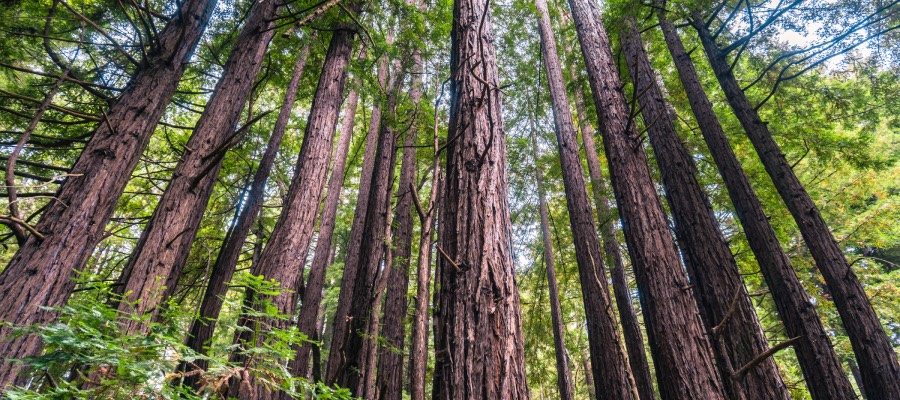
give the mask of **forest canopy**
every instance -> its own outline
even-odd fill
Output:
[[[5,182],[0,201],[0,397],[14,399],[291,399],[709,399],[900,399],[900,1],[883,0],[1,0],[0,5],[0,161]]]

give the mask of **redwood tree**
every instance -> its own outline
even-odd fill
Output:
[[[606,261],[610,267],[610,274],[625,343],[629,363],[640,399],[654,399],[653,382],[645,350],[642,329],[632,302],[631,293],[625,270],[625,265],[614,226],[615,214],[610,208],[609,201],[606,194],[607,186],[602,176],[602,170],[594,138],[594,129],[587,117],[584,103],[583,92],[580,84],[576,84],[574,97],[589,174]],[[574,70],[572,70],[573,80],[575,80]]]
[[[527,399],[528,393],[525,376],[524,344],[522,335],[520,303],[511,254],[511,225],[507,200],[506,148],[501,111],[501,99],[490,14],[487,3],[473,0],[455,0],[451,33],[450,86],[450,115],[448,131],[446,178],[443,193],[439,246],[439,289],[436,296],[435,371],[433,398],[444,400],[485,399]]]
[[[708,26],[698,12],[694,12],[690,19],[690,23],[698,33],[708,59],[730,106],[742,126],[779,194],[793,217],[812,257],[824,279],[850,341],[860,369],[866,393],[869,398],[900,398],[900,365],[893,347],[860,282],[851,268],[827,224],[774,138],[767,124],[760,117],[756,108],[750,102],[733,73],[733,69],[723,53],[716,44]]]
[[[794,347],[802,371],[809,383],[818,382],[808,386],[814,399],[842,398],[847,396],[849,384],[814,307],[799,280],[788,257],[782,248],[762,206],[730,144],[695,71],[693,64],[672,23],[663,12],[657,14],[664,37],[704,139],[723,179],[751,249],[755,256],[789,337],[801,337]]]
[[[541,40],[541,47],[549,84],[558,150],[560,157],[568,211],[578,267],[588,332],[588,342],[592,359],[593,373],[597,391],[613,399],[630,399],[633,390],[628,366],[620,343],[606,280],[606,271],[603,263],[600,240],[594,222],[592,209],[587,193],[574,125],[546,2],[542,0],[534,0],[539,16],[539,32]],[[555,291],[551,286],[551,293]]]
[[[310,50],[309,38],[302,48],[295,64],[292,77],[288,84],[278,117],[248,189],[245,201],[241,202],[236,212],[237,216],[232,228],[228,231],[214,263],[210,271],[206,289],[203,294],[198,315],[193,322],[185,344],[199,354],[206,354],[206,348],[212,336],[231,280],[245,241],[251,230],[263,205],[266,183],[275,161],[284,133],[293,110],[293,106]],[[197,359],[194,363],[195,368],[206,369],[208,361],[204,359]],[[195,375],[185,378],[185,383],[192,384],[198,381]],[[193,369],[191,365],[183,364],[180,369]]]
[[[333,321],[333,329],[328,360],[326,368],[325,383],[333,384],[341,362],[342,353],[340,349],[346,341],[347,329],[347,318],[350,311],[351,298],[356,278],[360,246],[357,245],[363,240],[365,218],[367,213],[372,176],[370,172],[374,169],[375,161],[375,154],[378,144],[378,133],[380,129],[381,117],[381,99],[376,95],[371,112],[358,187],[358,196],[350,231],[347,254],[344,261],[344,266],[338,300]],[[385,89],[387,84],[388,66],[387,60],[384,56],[379,63],[377,77],[379,87]]]
[[[659,169],[675,228],[675,233],[700,311],[700,315],[707,327],[715,350],[716,362],[731,397],[747,399],[789,399],[790,396],[774,361],[768,357],[741,377],[732,377],[735,372],[768,349],[768,345],[737,265],[724,236],[719,229],[712,207],[697,178],[698,171],[675,129],[675,122],[656,75],[644,50],[639,31],[633,19],[628,17],[621,33],[623,48],[638,102]]]
[[[45,210],[35,227],[43,237],[30,236],[0,275],[0,321],[20,325],[49,322],[55,318],[55,313],[40,307],[58,307],[64,303],[74,289],[73,272],[83,267],[96,244],[102,239],[105,228],[140,156],[171,99],[217,2],[213,0],[185,0],[157,36],[154,46],[145,50],[146,55],[124,90],[105,113],[67,178]],[[9,329],[5,324],[0,330],[0,387],[13,383],[20,368],[18,364],[7,361],[37,354],[41,347],[39,338],[30,335],[7,340]]]
[[[347,78],[347,67],[350,61],[356,29],[356,25],[340,22],[332,34],[306,126],[305,134],[293,177],[280,215],[267,244],[260,257],[251,269],[251,273],[280,282],[281,292],[271,301],[281,315],[294,315],[297,295],[290,289],[297,288],[312,236],[316,214],[326,179],[328,161],[331,157],[334,135]],[[253,336],[250,330],[242,330],[236,335],[235,342],[244,346],[254,336],[259,344],[266,336],[265,332],[258,332]],[[229,391],[231,396],[248,396],[242,389],[258,385],[244,385],[233,381]],[[274,328],[287,328],[288,321],[284,320],[264,321]],[[233,353],[232,361],[243,363],[254,361],[240,353]],[[349,9],[359,13],[362,6],[361,1],[348,4]],[[270,397],[274,394],[260,388],[256,398]],[[245,304],[254,304],[255,293],[246,294],[252,298]],[[245,326],[250,322],[244,315],[239,323]]]
[[[666,399],[685,398],[725,399],[723,384],[715,368],[710,344],[705,335],[705,329],[697,313],[697,304],[693,297],[667,226],[665,214],[651,178],[641,140],[635,128],[616,69],[608,38],[599,18],[599,13],[587,0],[569,0],[584,58],[602,133],[612,183],[625,236],[638,285],[661,396]]]
[[[261,68],[263,59],[274,32],[275,17],[279,8],[277,0],[257,0],[253,4],[248,17],[236,40],[212,95],[194,128],[170,180],[115,286],[115,292],[125,296],[119,304],[120,311],[140,315],[147,313],[156,314],[158,304],[174,292],[216,181],[226,150],[239,139],[242,132],[234,130]],[[125,332],[144,331],[147,326],[131,318],[123,323]]]
[[[326,197],[322,212],[315,251],[302,297],[300,310],[297,324],[299,331],[312,340],[320,340],[318,328],[319,313],[322,303],[326,269],[330,266],[335,248],[333,241],[337,212],[341,196],[341,191],[344,179],[348,151],[352,136],[358,103],[358,93],[356,89],[352,89],[347,97],[341,130],[327,189]],[[310,352],[316,344],[305,342],[298,346],[295,357],[291,362],[291,374],[300,377],[308,377],[310,362]]]

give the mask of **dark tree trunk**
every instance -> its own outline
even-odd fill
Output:
[[[251,273],[279,282],[282,291],[271,301],[281,315],[294,315],[297,295],[290,289],[298,287],[314,227],[315,219],[326,179],[328,161],[332,153],[334,135],[347,78],[347,67],[351,57],[356,25],[341,23],[333,32],[309,115],[304,139],[282,212],[260,258],[253,266]],[[254,389],[256,398],[272,398],[275,394],[257,385],[245,385],[232,379],[229,396],[245,398],[251,394],[242,392],[244,387]],[[236,335],[235,342],[244,345],[251,339],[251,332],[244,331]],[[267,321],[268,326],[287,328],[289,321],[285,320]],[[233,353],[232,360],[239,363],[253,362],[239,353]],[[347,6],[358,13],[363,3],[355,2]],[[266,337],[266,332],[257,332],[257,344]],[[243,315],[239,324],[246,326],[251,322]]]
[[[702,134],[722,177],[749,244],[760,267],[788,336],[802,338],[794,347],[800,365],[814,399],[833,399],[848,398],[850,385],[831,346],[830,341],[815,310],[796,275],[789,259],[782,249],[774,231],[715,114],[711,104],[700,82],[689,55],[686,51],[672,23],[667,20],[664,13],[659,13],[659,20],[664,36]]]
[[[216,4],[216,0],[186,0],[158,36],[158,46],[148,53],[132,79],[98,125],[67,178],[35,226],[44,235],[43,239],[31,235],[0,275],[0,321],[20,325],[51,322],[56,314],[40,307],[60,307],[71,294],[75,284],[71,279],[73,272],[83,267],[97,242],[102,238],[105,227],[129,178],[172,96]],[[0,340],[0,388],[13,382],[22,366],[5,360],[37,355],[41,347],[39,338],[34,335]],[[10,329],[5,326],[0,330],[0,337],[6,337]]]
[[[439,275],[435,340],[436,358],[433,400],[487,399],[510,400],[528,398],[521,321],[520,302],[511,255],[511,224],[507,199],[506,151],[501,109],[501,100],[490,13],[485,2],[470,0],[455,0],[451,36],[450,115],[448,133],[446,177],[441,215]]]
[[[630,367],[640,400],[654,400],[653,382],[647,358],[640,324],[632,302],[631,292],[626,275],[625,266],[614,227],[615,215],[606,196],[607,188],[602,176],[602,170],[594,138],[594,128],[587,119],[581,86],[576,84],[575,102],[579,120],[594,200],[598,216],[600,231],[607,263],[610,267],[610,272],[614,294],[624,337]]]
[[[739,120],[779,193],[797,224],[811,254],[829,289],[856,356],[869,398],[900,398],[900,365],[892,346],[861,284],[854,273],[820,213],[771,134],[766,123],[761,120],[756,110],[750,103],[733,74],[729,64],[713,40],[709,31],[702,20],[695,14],[690,21],[698,32],[710,63],[733,111]]]
[[[670,235],[661,202],[655,190],[640,139],[635,129],[616,69],[608,39],[597,12],[587,0],[569,0],[586,65],[602,133],[612,181],[625,236],[641,296],[641,302],[657,375],[660,393],[663,399],[685,399],[690,398],[725,399],[724,389],[714,365],[712,351],[702,323],[697,313],[697,304],[693,297]]]
[[[388,276],[384,316],[378,350],[379,354],[377,373],[378,398],[388,400],[402,400],[404,354],[406,333],[405,322],[408,311],[408,293],[413,231],[412,205],[416,171],[416,138],[417,130],[411,128],[405,135],[400,176],[398,186],[399,195],[395,209],[391,271]],[[415,105],[420,99],[420,77],[416,75],[409,96]]]
[[[740,272],[724,236],[719,229],[711,206],[697,179],[697,170],[675,129],[675,122],[653,69],[645,52],[639,31],[633,19],[627,18],[622,34],[622,44],[644,121],[656,158],[675,226],[675,233],[700,311],[714,345],[717,364],[730,397],[738,399],[791,399],[773,359],[767,358],[743,377],[731,379],[735,372],[769,348],[749,296],[740,276]]]
[[[539,16],[539,29],[541,40],[541,47],[549,85],[564,186],[580,280],[588,334],[588,340],[597,392],[614,399],[629,399],[634,395],[629,368],[621,345],[606,281],[606,272],[603,264],[600,241],[594,222],[590,201],[587,194],[576,135],[546,2],[542,0],[534,0]],[[565,355],[557,350],[557,360]],[[548,263],[548,279],[552,266]],[[554,281],[550,290],[555,293]]]
[[[274,32],[274,20],[279,8],[276,0],[260,0],[255,2],[226,62],[221,78],[195,127],[165,191],[160,199],[115,287],[115,293],[125,296],[119,307],[120,311],[133,315],[156,314],[160,303],[173,293],[185,264],[211,194],[226,151],[240,133],[234,130],[262,64],[263,57]],[[122,323],[125,332],[144,331],[147,325],[130,319]]]
[[[432,247],[433,243],[432,236],[441,172],[439,150],[440,149],[438,124],[436,122],[433,137],[433,149],[431,189],[428,202],[424,210],[419,202],[417,192],[412,192],[420,221],[420,227],[419,250],[417,268],[415,307],[412,327],[409,364],[409,390],[411,400],[425,400],[425,389],[426,369],[428,357],[428,330],[430,295]],[[438,108],[435,107],[434,121],[438,121]],[[416,66],[421,68],[421,60],[416,59]]]
[[[336,370],[335,384],[350,389],[355,396],[370,398],[374,388],[376,343],[372,338],[378,334],[380,306],[383,295],[383,287],[392,271],[393,253],[387,247],[391,239],[390,229],[386,227],[390,220],[394,173],[396,161],[396,140],[392,121],[396,112],[398,92],[402,79],[402,71],[396,69],[391,77],[386,102],[388,121],[382,121],[379,131],[374,167],[371,171],[371,186],[363,232],[363,238],[358,244],[350,242],[350,246],[359,245],[356,277],[351,296],[345,345],[336,348],[341,354],[341,363]],[[380,269],[383,256],[385,260],[384,269]]]
[[[380,129],[381,117],[381,105],[382,99],[376,97],[371,113],[358,187],[358,197],[350,232],[347,255],[345,259],[338,301],[333,322],[333,330],[330,349],[326,369],[325,382],[330,385],[334,383],[338,369],[343,362],[341,348],[347,341],[348,318],[354,285],[356,278],[360,247],[359,243],[363,240],[365,218],[367,214],[372,173],[375,163],[375,154],[378,144],[378,133]],[[379,64],[378,73],[378,83],[381,88],[386,88],[388,66],[387,59],[383,58]]]
[[[589,357],[584,357],[583,360],[585,375],[585,381],[587,388],[588,386],[589,398],[591,400],[595,400],[597,399],[595,386],[593,381],[593,377],[591,372],[592,370],[590,363]]]
[[[301,50],[297,60],[274,128],[250,185],[245,201],[237,211],[238,215],[232,229],[228,232],[210,273],[210,277],[200,305],[198,316],[193,322],[185,344],[199,354],[206,354],[206,346],[212,337],[223,302],[233,275],[246,238],[249,234],[263,204],[266,182],[273,166],[288,122],[290,118],[299,85],[310,51],[309,39]],[[202,359],[194,360],[195,367],[206,370],[209,361]],[[199,381],[195,375],[184,379],[184,383],[192,385]],[[179,369],[183,371],[194,369],[192,365],[182,364]]]
[[[570,400],[574,399],[574,388],[571,381],[571,372],[566,354],[565,339],[565,327],[562,320],[562,315],[555,269],[555,262],[550,231],[549,212],[543,182],[542,167],[538,164],[539,154],[534,124],[532,119],[531,133],[532,149],[535,162],[535,176],[539,200],[539,208],[543,247],[543,254],[548,280],[551,321],[552,325],[557,372],[557,384],[561,400]],[[538,4],[538,10],[542,13],[542,17],[546,15],[546,4]]]
[[[297,324],[300,331],[311,339],[319,339],[317,321],[322,301],[326,269],[331,265],[330,258],[334,248],[332,244],[338,206],[340,202],[342,185],[344,180],[347,157],[353,131],[358,102],[358,91],[354,89],[348,94],[337,150],[328,184],[327,192],[318,233],[317,244],[302,298]],[[295,357],[290,363],[292,375],[299,377],[307,377],[309,371],[310,353],[313,347],[320,347],[309,343],[303,343],[298,347]]]

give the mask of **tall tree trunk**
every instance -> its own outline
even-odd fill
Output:
[[[606,272],[603,264],[600,240],[595,226],[590,202],[587,193],[572,116],[546,2],[542,0],[534,0],[539,16],[539,28],[541,47],[549,85],[564,186],[580,279],[587,326],[589,346],[597,392],[602,393],[612,399],[629,399],[634,395],[629,368],[620,343],[611,300],[606,283]],[[557,350],[558,360],[564,355]],[[556,289],[551,285],[551,294]],[[548,279],[551,274],[548,265]]]
[[[334,135],[347,78],[347,69],[351,56],[357,26],[347,23],[339,23],[332,35],[310,111],[304,139],[282,212],[259,260],[253,265],[251,273],[279,282],[282,291],[271,301],[281,315],[294,315],[297,295],[290,290],[298,285],[312,236],[315,220],[326,178],[328,161],[332,153]],[[246,387],[256,391],[255,398],[273,398],[274,394],[257,385],[246,385],[233,381],[228,395],[243,398],[252,395],[243,391]],[[235,342],[246,346],[254,333],[245,330],[236,335]],[[286,328],[290,321],[282,320],[266,321],[266,325],[278,328]],[[240,363],[253,362],[240,352],[232,354],[232,361]],[[355,2],[347,6],[357,14],[362,7],[362,2]],[[257,346],[265,337],[267,332],[256,332]],[[239,322],[243,327],[250,323],[247,316],[242,316]],[[247,293],[251,298],[248,304],[253,304],[254,293]]]
[[[658,15],[663,34],[702,134],[721,175],[750,246],[760,267],[788,336],[802,338],[793,346],[813,399],[834,399],[847,398],[850,386],[813,305],[796,275],[789,259],[782,248],[762,206],[730,144],[695,71],[694,66],[673,25],[661,11]]]
[[[440,283],[437,296],[436,357],[433,399],[442,400],[485,399],[511,400],[528,398],[521,321],[520,301],[511,254],[511,224],[507,199],[506,151],[501,109],[501,100],[490,13],[486,2],[472,0],[455,0],[451,37],[450,117],[448,131],[446,179],[441,215],[442,219],[438,251],[442,254],[438,267]]]
[[[436,211],[436,203],[439,190],[441,172],[439,150],[438,107],[435,107],[434,116],[433,151],[431,188],[426,210],[419,201],[417,193],[411,188],[420,222],[419,252],[417,262],[416,292],[414,317],[412,326],[409,365],[409,390],[411,400],[425,400],[425,385],[427,361],[429,307],[430,301],[431,268],[432,248],[433,243],[432,236]],[[420,60],[416,60],[416,65],[420,65]]]
[[[633,19],[628,17],[622,32],[622,45],[644,121],[659,169],[674,222],[675,233],[700,311],[714,345],[717,364],[730,397],[738,399],[791,399],[773,359],[767,358],[742,377],[731,379],[735,372],[769,348],[749,296],[740,276],[740,272],[724,236],[718,228],[712,207],[697,178],[698,171],[675,129],[675,122],[654,71],[644,50],[639,31]]]
[[[657,375],[660,393],[663,399],[699,398],[708,399],[725,399],[724,388],[714,365],[711,347],[697,312],[697,304],[693,297],[670,235],[661,202],[655,190],[640,139],[635,129],[616,69],[608,39],[597,12],[587,0],[569,0],[586,65],[601,129],[612,182],[629,251],[641,295],[641,302]]]
[[[325,378],[325,382],[330,385],[334,383],[339,367],[343,362],[341,348],[347,341],[348,316],[350,311],[350,305],[357,272],[360,248],[359,244],[363,239],[365,219],[367,214],[371,187],[372,174],[375,164],[375,155],[378,144],[378,134],[381,122],[381,98],[376,97],[373,103],[367,135],[363,160],[359,181],[357,202],[351,227],[347,255],[345,259],[338,301],[333,322],[333,330]],[[385,89],[387,84],[388,61],[386,57],[380,60],[377,77],[380,88]]]
[[[587,118],[581,85],[576,85],[574,100],[579,120],[594,200],[598,216],[600,231],[607,263],[610,267],[610,272],[616,305],[621,323],[629,363],[640,399],[645,400],[654,400],[653,382],[647,358],[640,324],[632,302],[631,293],[626,275],[624,262],[614,227],[615,215],[606,196],[607,188],[602,176],[602,170],[594,138],[594,129]]]
[[[300,331],[311,339],[318,340],[317,321],[322,301],[326,269],[331,265],[330,258],[335,246],[332,244],[336,222],[337,210],[340,202],[342,185],[344,180],[347,157],[353,131],[358,102],[358,91],[354,88],[348,95],[337,149],[328,186],[318,234],[317,244],[302,298],[297,324]],[[309,370],[310,352],[316,345],[306,342],[298,346],[295,357],[290,364],[291,373],[298,377],[307,377]]]
[[[30,236],[0,275],[0,321],[17,325],[42,324],[54,320],[55,312],[40,307],[59,307],[66,301],[74,288],[73,271],[82,269],[94,247],[101,239],[106,225],[129,178],[172,96],[216,4],[216,0],[186,0],[158,36],[157,47],[150,51],[123,92],[106,113],[67,178],[42,215],[35,227],[44,237]],[[41,349],[40,338],[30,335],[7,340],[10,327],[5,325],[0,330],[0,387],[12,383],[22,366],[6,360],[36,355]]]
[[[234,130],[261,67],[263,58],[274,32],[273,26],[279,7],[276,0],[259,0],[254,2],[248,18],[237,38],[223,70],[223,74],[195,127],[165,191],[160,199],[115,287],[116,293],[125,296],[119,304],[120,311],[135,315],[156,314],[160,303],[173,293],[180,277],[214,186],[226,152],[243,134]],[[130,319],[123,322],[124,332],[146,331],[146,324]]]
[[[390,230],[384,228],[390,219],[397,148],[393,124],[403,72],[397,67],[392,74],[388,88],[386,102],[388,121],[382,121],[379,131],[374,167],[371,171],[371,186],[363,232],[363,240],[349,246],[359,246],[359,253],[356,277],[351,295],[350,310],[347,317],[348,327],[344,345],[337,348],[342,354],[335,381],[339,386],[347,388],[356,396],[365,396],[372,391],[366,378],[373,377],[374,357],[376,342],[372,337],[378,334],[377,319],[383,294],[380,280],[386,280],[392,269],[387,256],[385,246],[390,240]],[[381,268],[382,257],[385,258],[384,269]]]
[[[232,278],[245,241],[250,232],[263,204],[266,182],[273,166],[292,111],[300,81],[310,52],[310,37],[302,48],[295,64],[292,77],[287,87],[280,111],[271,135],[253,178],[244,204],[236,211],[238,215],[232,229],[228,232],[210,273],[210,277],[202,299],[198,315],[191,325],[191,329],[185,344],[199,354],[206,354],[206,347],[212,337],[228,288],[228,284]],[[195,368],[204,369],[208,368],[208,361],[203,359],[194,360]],[[192,385],[198,381],[198,376],[185,377],[184,383]],[[179,369],[184,371],[195,369],[191,365],[183,364]]]
[[[728,62],[715,43],[704,21],[695,12],[690,22],[698,32],[707,56],[731,108],[743,127],[780,195],[784,201],[797,224],[811,254],[828,287],[847,333],[859,365],[868,398],[900,398],[900,365],[892,346],[861,284],[852,270],[818,209],[796,175],[770,132],[767,124],[763,122],[739,85]]]
[[[531,136],[533,157],[535,161],[535,176],[538,193],[541,231],[542,232],[543,252],[548,281],[551,322],[553,334],[557,373],[557,382],[560,398],[564,400],[572,400],[574,396],[574,388],[571,381],[571,372],[567,357],[564,337],[565,329],[562,319],[555,265],[549,222],[549,214],[543,181],[542,167],[538,164],[539,154],[536,133],[532,119]],[[537,6],[540,13],[546,12],[546,4]]]
[[[412,205],[416,171],[416,129],[410,129],[405,134],[398,190],[399,195],[395,209],[392,258],[391,270],[388,277],[384,317],[379,344],[379,353],[377,373],[378,394],[380,399],[391,400],[402,400],[404,351],[406,334],[405,329],[405,320],[408,313],[408,293],[413,231]],[[410,91],[410,100],[417,105],[421,97],[421,76],[415,73]],[[411,127],[416,123],[411,121]]]
[[[588,389],[589,395],[589,400],[597,400],[595,385],[593,381],[592,370],[590,363],[589,357],[585,356],[583,360],[585,375],[585,382]]]

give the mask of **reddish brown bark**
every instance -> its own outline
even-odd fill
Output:
[[[56,313],[39,308],[62,306],[73,290],[72,272],[83,267],[96,243],[102,238],[103,231],[140,156],[172,96],[216,4],[215,0],[186,0],[158,36],[157,47],[150,51],[123,92],[105,114],[66,180],[39,220],[36,229],[44,235],[43,240],[31,235],[0,275],[0,320],[18,325],[50,322]],[[35,355],[40,351],[40,340],[33,335],[0,342],[0,355],[4,360],[0,365],[0,387],[12,383],[20,369],[19,365],[5,360]],[[0,332],[1,339],[10,332],[5,326]]]
[[[534,0],[539,16],[539,30],[544,63],[547,73],[555,125],[558,152],[559,152],[568,211],[578,267],[587,326],[588,339],[597,393],[603,393],[611,399],[630,399],[634,394],[628,365],[622,350],[606,280],[606,270],[603,264],[600,241],[594,222],[590,201],[587,194],[574,125],[546,2],[542,0]],[[551,274],[548,263],[548,279]],[[558,360],[565,354],[557,354]]]
[[[396,112],[398,92],[402,79],[402,71],[395,70],[391,77],[386,100],[386,121],[382,121],[378,134],[378,145],[376,150],[374,167],[371,171],[371,186],[363,232],[363,238],[358,244],[350,243],[359,246],[359,254],[348,316],[348,326],[344,344],[336,349],[340,354],[341,363],[336,370],[335,384],[350,389],[355,396],[373,398],[374,387],[376,346],[374,338],[379,331],[380,306],[382,301],[384,287],[389,279],[386,274],[392,274],[393,254],[387,248],[391,239],[390,230],[385,228],[390,220],[397,147],[393,121]],[[385,261],[382,269],[382,257]]]
[[[414,198],[417,213],[419,213],[420,227],[419,250],[417,266],[415,308],[411,336],[409,367],[409,390],[411,400],[425,400],[425,380],[427,361],[429,307],[430,303],[431,265],[433,241],[432,236],[441,173],[439,151],[440,147],[438,123],[434,124],[433,149],[431,189],[428,202],[426,207],[419,203],[417,192],[411,192]],[[438,108],[435,107],[434,121],[438,121]]]
[[[549,214],[543,181],[542,167],[538,165],[539,155],[536,133],[532,122],[531,132],[532,150],[535,163],[535,176],[539,202],[540,223],[542,235],[543,249],[543,257],[545,264],[548,282],[551,320],[553,334],[557,373],[557,384],[560,398],[566,400],[572,400],[574,396],[574,388],[571,381],[571,372],[567,357],[564,337],[565,329],[562,319],[555,265],[549,222]],[[539,5],[539,12],[546,12],[546,4],[543,4],[543,11]]]
[[[334,383],[341,361],[342,352],[338,349],[347,341],[347,318],[350,311],[351,296],[356,279],[359,256],[360,243],[363,239],[365,220],[368,208],[372,174],[375,163],[375,154],[378,144],[378,133],[380,129],[381,117],[381,99],[377,98],[374,102],[371,113],[360,176],[357,202],[351,227],[338,301],[333,322],[333,330],[328,361],[326,368],[325,382],[329,384]],[[377,79],[380,87],[385,89],[387,82],[388,63],[385,57],[379,64]]]
[[[450,116],[448,131],[446,178],[441,209],[441,229],[438,250],[442,255],[438,262],[439,280],[435,340],[435,372],[433,400],[489,399],[528,399],[519,297],[511,255],[511,225],[507,200],[508,191],[505,138],[501,113],[501,100],[490,13],[487,3],[473,0],[455,0],[451,36]]]
[[[262,64],[262,60],[274,32],[274,20],[279,8],[276,0],[260,0],[255,2],[227,60],[221,78],[195,127],[165,191],[160,199],[115,287],[115,292],[125,296],[119,307],[120,312],[136,315],[156,314],[158,305],[173,293],[185,264],[218,175],[226,149],[237,140],[234,130]],[[145,331],[146,325],[131,319],[123,322],[122,329],[126,332]]]
[[[347,67],[350,60],[356,29],[356,25],[340,23],[333,32],[309,115],[303,142],[293,176],[282,211],[268,242],[259,259],[253,266],[251,273],[279,282],[282,291],[271,301],[281,315],[294,315],[297,295],[290,289],[297,288],[311,239],[318,207],[325,184],[328,162],[331,156],[334,135],[347,78]],[[256,385],[243,385],[232,380],[229,395],[237,397],[250,396],[242,390],[250,387],[255,393],[256,398],[273,398],[276,394]],[[275,320],[260,325],[287,329],[288,320]],[[251,336],[250,332],[244,331],[236,335],[235,342],[246,345]],[[236,352],[232,357],[232,361],[242,363],[253,362]],[[363,4],[356,2],[347,6],[352,10],[359,11]],[[267,336],[264,331],[256,333],[257,344]],[[249,322],[245,316],[238,323],[248,327]],[[247,293],[252,298],[246,303],[253,304],[253,293]]]
[[[334,247],[332,243],[334,234],[337,211],[340,202],[342,185],[344,178],[348,151],[352,136],[358,101],[358,91],[354,89],[348,94],[337,150],[335,155],[318,233],[317,244],[304,291],[297,323],[299,330],[311,340],[320,340],[317,321],[322,302],[326,269],[331,265],[330,254],[333,254]],[[300,377],[307,377],[309,371],[310,353],[313,347],[319,347],[310,343],[304,343],[298,347],[295,357],[290,363],[292,375]]]
[[[849,383],[841,370],[835,353],[815,310],[797,277],[789,260],[782,248],[757,196],[732,149],[701,84],[690,58],[682,44],[673,24],[665,18],[665,14],[658,14],[661,28],[702,133],[725,184],[750,246],[759,264],[788,335],[802,338],[794,347],[801,369],[809,382],[818,382],[809,386],[813,399],[845,398]]]
[[[651,144],[654,151],[675,227],[675,233],[700,311],[700,315],[709,331],[714,345],[717,365],[730,396],[737,399],[789,399],[790,396],[773,359],[769,358],[760,363],[741,379],[731,379],[735,372],[764,352],[769,347],[731,251],[718,226],[712,207],[697,178],[698,171],[675,129],[675,122],[654,71],[644,50],[638,29],[633,19],[627,18],[621,35],[623,48]]]
[[[646,354],[641,326],[634,308],[630,289],[626,274],[624,261],[614,227],[615,213],[610,208],[608,199],[606,195],[607,187],[602,175],[602,170],[594,138],[594,128],[587,119],[581,86],[576,84],[574,99],[579,120],[594,200],[606,261],[610,268],[610,274],[623,334],[630,367],[640,400],[654,400],[653,382]]]
[[[277,120],[246,195],[246,200],[237,211],[238,215],[232,229],[228,232],[210,273],[210,277],[200,305],[198,316],[193,322],[185,344],[199,354],[206,354],[206,347],[213,334],[220,311],[245,241],[250,232],[263,204],[266,182],[271,171],[292,112],[293,106],[309,53],[310,47],[308,41],[301,50],[295,65],[292,77],[287,87]],[[208,360],[199,359],[194,362],[195,368],[206,369],[208,365]],[[183,383],[193,385],[198,379],[197,374],[186,378]],[[187,364],[180,366],[181,370],[194,369]]]
[[[729,64],[715,43],[707,27],[698,14],[694,14],[690,21],[699,34],[704,49],[728,102],[758,154],[762,163],[797,224],[809,251],[824,279],[840,316],[854,351],[863,379],[868,398],[900,398],[900,365],[892,346],[861,284],[848,263],[817,207],[794,172],[768,128],[749,101],[736,79]],[[842,384],[842,394],[852,393],[847,385]]]
[[[665,399],[693,398],[722,399],[726,397],[719,375],[715,368],[710,344],[705,335],[705,330],[697,312],[697,304],[689,292],[689,287],[669,232],[661,202],[655,190],[640,139],[634,127],[616,69],[608,38],[600,21],[599,14],[587,0],[569,0],[586,65],[609,164],[611,179],[638,286],[661,396]]]
[[[408,313],[408,292],[413,233],[412,205],[416,171],[416,129],[411,129],[405,133],[403,146],[401,170],[398,185],[398,197],[395,209],[391,271],[387,279],[387,290],[385,296],[384,315],[378,349],[377,384],[378,399],[395,400],[402,399],[404,354],[406,333],[405,328],[405,320]],[[420,98],[420,80],[410,88],[410,99],[417,105]]]

